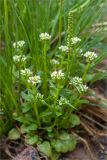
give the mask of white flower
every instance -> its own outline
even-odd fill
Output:
[[[60,51],[64,52],[68,52],[68,47],[66,46],[61,45],[59,48]]]
[[[25,41],[21,40],[21,41],[14,42],[13,44],[13,48],[21,48],[25,45]]]
[[[53,80],[57,79],[60,80],[58,79],[63,79],[64,77],[64,72],[63,74],[62,70],[58,70],[60,71],[56,71],[52,72],[51,76]]]
[[[69,104],[69,100],[68,100],[65,98],[61,97],[59,101],[59,104],[60,106],[64,104]]]
[[[44,96],[45,95],[40,94],[42,93],[37,93],[36,97],[38,98],[36,99],[41,99],[42,100]]]
[[[73,77],[72,80],[72,84],[76,85],[81,84],[82,84],[82,78],[77,77]]]
[[[86,56],[86,61],[89,62],[90,62],[95,59],[97,58],[97,54],[93,52],[87,51],[84,55],[85,58]]]
[[[77,37],[73,37],[72,39],[71,37],[72,44],[75,44],[81,41],[81,39]]]
[[[13,61],[16,62],[23,62],[27,59],[25,55],[16,55],[14,56],[13,57]]]
[[[58,65],[59,63],[59,61],[55,59],[52,59],[51,62],[53,65]]]
[[[37,84],[41,82],[41,80],[40,76],[35,76],[37,75],[30,77],[29,76],[28,83],[33,85]]]
[[[73,84],[77,89],[80,93],[85,92],[87,91],[88,87],[87,86],[83,84],[82,78],[77,77],[73,77],[70,83],[71,84]]]
[[[49,35],[49,34],[45,32],[46,33],[41,33],[39,37],[40,37],[40,40],[50,40],[51,39],[51,35]]]
[[[80,92],[85,92],[89,89],[88,88],[86,85],[82,84],[78,86],[80,87],[79,88]]]
[[[24,69],[20,70],[22,76],[24,76],[28,77],[32,75],[33,74],[31,70],[26,68],[23,70]]]

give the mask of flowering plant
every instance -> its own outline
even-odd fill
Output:
[[[76,111],[85,103],[89,103],[81,97],[88,91],[87,81],[87,75],[90,70],[90,66],[92,65],[92,60],[97,60],[97,55],[93,52],[89,52],[83,53],[82,49],[79,48],[79,44],[82,40],[77,37],[72,37],[70,41],[68,46],[64,45],[59,46],[59,51],[58,51],[61,56],[61,58],[55,55],[53,59],[47,56],[47,47],[51,38],[51,36],[47,33],[41,33],[39,37],[41,42],[43,46],[43,55],[42,60],[43,66],[40,70],[36,70],[30,66],[26,69],[26,63],[29,59],[23,53],[23,47],[27,44],[23,41],[23,45],[19,45],[19,42],[13,43],[14,49],[18,47],[20,48],[19,52],[17,51],[18,55],[14,55],[13,58],[15,67],[13,75],[17,75],[14,80],[16,83],[20,79],[19,101],[21,100],[19,109],[21,114],[15,112],[13,113],[14,119],[20,123],[21,134],[24,134],[26,143],[33,145],[37,145],[39,149],[46,154],[45,147],[51,148],[48,156],[52,157],[52,150],[58,153],[64,153],[74,149],[76,145],[76,139],[73,135],[69,135],[65,130],[66,129],[74,127],[80,124],[80,118],[76,115]],[[42,132],[39,137],[39,133],[40,129]],[[51,67],[48,69],[48,62]],[[82,63],[86,65],[81,67]],[[74,66],[77,66],[75,71]],[[81,72],[78,72],[80,68]],[[23,61],[25,63],[22,65]],[[84,59],[81,57],[85,57]],[[17,65],[19,66],[17,69]],[[18,75],[15,73],[19,73]]]
[[[91,85],[98,77],[95,70],[95,66],[105,57],[105,54],[100,54],[93,52],[93,46],[89,47],[88,48],[87,37],[83,36],[82,28],[88,23],[84,17],[84,24],[82,19],[77,23],[82,23],[80,28],[76,25],[78,32],[73,32],[73,16],[74,12],[70,11],[68,18],[68,28],[67,32],[61,33],[62,27],[62,18],[58,11],[59,21],[59,31],[55,30],[58,32],[58,44],[57,41],[57,37],[54,38],[56,32],[54,33],[55,28],[57,28],[57,15],[56,20],[52,20],[47,27],[51,33],[41,33],[41,31],[45,30],[44,27],[40,28],[38,26],[43,23],[36,24],[39,20],[39,16],[42,23],[42,19],[37,12],[32,13],[35,9],[27,9],[27,7],[33,7],[33,3],[37,6],[41,7],[35,3],[42,3],[34,1],[32,4],[30,1],[23,1],[23,5],[20,5],[19,9],[14,10],[17,20],[14,18],[15,21],[13,26],[19,26],[19,33],[23,28],[24,33],[19,36],[15,32],[12,36],[12,38],[18,39],[18,36],[26,40],[14,41],[12,46],[11,43],[7,42],[7,48],[6,53],[12,52],[12,54],[6,54],[6,60],[11,60],[6,64],[8,67],[8,73],[5,77],[9,79],[5,81],[0,75],[0,79],[2,82],[2,89],[0,103],[1,107],[3,111],[7,116],[6,123],[9,118],[9,122],[6,124],[10,124],[6,131],[9,131],[8,138],[14,140],[22,138],[26,144],[37,146],[38,150],[46,155],[53,160],[56,160],[60,153],[64,153],[73,150],[77,144],[77,140],[75,136],[71,132],[69,129],[73,129],[80,125],[81,121],[77,111],[90,102],[84,98],[84,95],[88,93],[91,82]],[[90,9],[85,10],[85,12],[91,10],[91,1],[86,1],[85,5],[90,3]],[[79,10],[78,9],[78,5],[76,5],[79,13],[85,6],[81,4]],[[6,38],[8,42],[9,41],[12,34],[7,34]],[[23,15],[19,14],[20,8],[22,9],[24,6]],[[2,121],[0,117],[1,124],[6,122],[4,116]],[[4,2],[5,9],[8,9],[8,4],[6,8],[7,1]],[[64,33],[66,36],[65,40],[61,37]],[[15,5],[9,2],[12,6],[17,8],[17,4]],[[29,16],[29,22],[26,26],[24,22],[28,21]],[[21,24],[22,28],[21,30],[20,25],[16,25],[16,22]],[[62,10],[60,7],[60,13],[61,15]],[[49,29],[52,24],[52,30]],[[7,19],[7,11],[5,17]],[[30,18],[30,10],[32,12]],[[8,30],[8,26],[6,26],[7,32]],[[67,1],[63,2],[67,4]],[[83,11],[83,17],[85,15]],[[11,45],[12,49],[9,48]],[[52,3],[50,1],[49,5]],[[64,21],[67,19],[65,17]],[[43,20],[44,22],[44,15]],[[48,23],[48,17],[47,20]]]

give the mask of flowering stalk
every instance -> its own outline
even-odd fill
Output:
[[[70,11],[68,17],[68,35],[67,39],[68,53],[68,59],[67,70],[69,74],[69,72],[70,58],[70,55],[72,46],[71,39],[73,35],[73,15],[72,11]]]
[[[59,83],[57,83],[57,91],[55,96],[54,106],[56,106],[58,98],[60,93],[61,87]],[[57,122],[57,116],[55,117],[55,120],[54,120],[53,127],[56,125],[56,122]],[[55,108],[55,107],[54,107]]]
[[[88,51],[83,55],[86,59],[87,64],[88,63],[84,72],[82,79],[84,80],[87,73],[89,69],[90,65],[90,64],[93,60],[97,58],[97,54],[93,52]]]
[[[35,97],[37,96],[36,90],[35,86],[33,86],[34,96],[34,105],[33,106],[34,110],[37,120],[38,126],[40,127],[41,126],[40,119],[38,112],[38,109],[36,99]]]
[[[44,53],[44,59],[43,57],[44,61],[44,78],[43,89],[45,93],[46,96],[47,90],[47,68],[46,55],[46,40],[44,43],[44,50],[43,55]]]
[[[40,36],[39,35],[41,42],[42,40],[44,44],[43,53],[44,67],[44,78],[43,89],[45,93],[46,96],[47,92],[47,64],[46,59],[47,45],[47,40],[48,42],[51,38],[51,34],[50,36],[49,34],[45,32],[46,33],[41,33]]]
[[[84,73],[82,77],[83,82],[84,81],[87,73],[90,67],[90,63],[89,62],[86,66]]]
[[[61,54],[61,68],[62,66],[64,61],[64,57],[67,52],[68,54],[68,47],[63,45],[62,44],[59,48],[59,49],[62,53]]]
[[[40,83],[41,83],[41,79],[40,76],[36,75],[34,76],[32,76],[28,78],[28,83],[32,89],[34,96],[33,106],[34,110],[37,120],[39,127],[40,125],[40,120],[38,112],[37,102],[35,101],[37,101],[36,96],[37,98],[36,85]],[[30,72],[29,71],[29,73],[30,73]]]

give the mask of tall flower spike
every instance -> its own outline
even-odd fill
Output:
[[[72,46],[71,39],[73,36],[73,15],[72,11],[70,11],[68,17],[68,31],[67,44],[69,51],[71,50]]]

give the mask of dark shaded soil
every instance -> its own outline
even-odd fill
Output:
[[[38,153],[35,148],[31,147],[30,146],[25,148],[25,149],[23,148],[24,146],[22,148],[22,144],[21,146],[16,145],[17,147],[15,148],[14,147],[15,143],[14,145],[10,147],[12,148],[13,146],[13,157],[15,158],[10,158],[10,157],[5,154],[7,153],[5,153],[3,148],[1,148],[1,151],[0,160],[41,160],[38,154]],[[87,137],[87,139],[90,143],[90,147],[93,153],[93,156],[97,157],[96,160],[107,160],[107,137],[99,137],[95,138],[91,137]],[[84,143],[79,143],[77,146],[77,147],[73,152],[62,155],[63,156],[59,159],[62,160],[91,160],[91,157],[85,145],[82,144]],[[16,156],[14,156],[16,154],[15,152],[16,149],[17,148],[17,151],[20,151],[18,155]],[[10,153],[6,151],[8,154]],[[41,158],[43,159],[45,160],[45,158]],[[12,149],[11,151],[10,149],[11,153],[12,151]]]
[[[90,146],[91,150],[92,150],[93,154],[96,158],[96,160],[107,160],[107,137],[105,138],[106,137],[103,137],[99,138],[91,139],[91,143],[92,142]],[[62,159],[63,160],[91,160],[91,157],[89,153],[84,145],[80,143],[77,147],[76,150],[71,153],[69,153],[65,155],[64,156]]]

